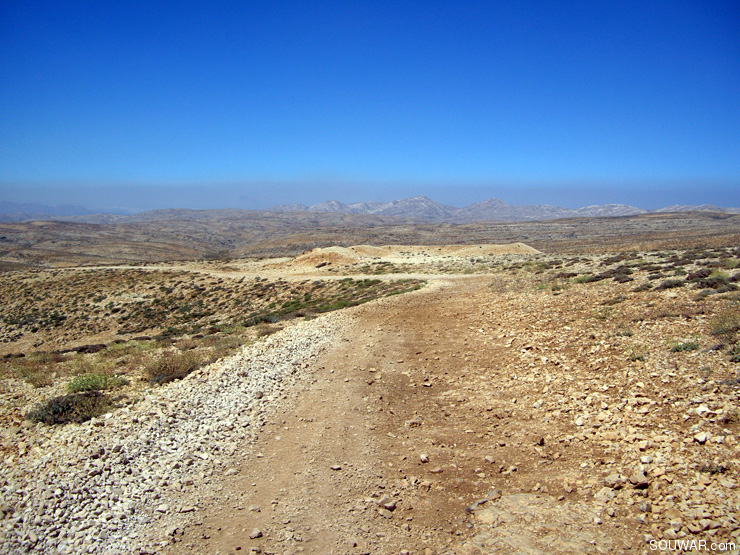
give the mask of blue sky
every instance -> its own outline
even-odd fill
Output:
[[[322,2],[30,2],[10,0],[0,3],[0,196],[1,200],[77,204],[98,208],[221,207],[259,208],[286,202],[385,200],[421,194],[458,206],[493,196],[512,203],[546,203],[572,206],[617,201],[650,209],[682,202],[740,206],[740,1],[592,2]]]

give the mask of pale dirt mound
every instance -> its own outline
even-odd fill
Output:
[[[297,265],[315,266],[322,263],[328,263],[336,265],[346,265],[355,263],[359,261],[358,257],[353,255],[347,248],[339,247],[330,247],[328,248],[320,248],[314,249],[295,258],[292,264]]]
[[[420,256],[430,257],[451,256],[464,257],[511,254],[539,254],[537,250],[523,243],[514,243],[510,244],[453,245],[439,246],[422,246],[400,245],[379,246],[361,245],[349,247],[339,247],[317,248],[297,257],[292,264],[297,265],[315,266],[321,263],[330,263],[336,265],[346,265],[360,262],[364,259],[374,259],[397,260],[402,257],[408,259]]]
[[[365,245],[354,246],[347,249],[357,255],[365,257],[381,257],[403,255],[428,255],[437,256],[441,255],[464,256],[498,255],[507,254],[539,254],[537,250],[523,243],[514,243],[510,244],[490,244],[468,245],[422,246],[398,245],[377,247]]]

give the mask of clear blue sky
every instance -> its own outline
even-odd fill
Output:
[[[740,204],[740,1],[538,2],[369,2],[336,1],[245,2],[39,2],[8,0],[0,2],[0,199],[139,209],[168,206],[256,208],[286,202],[384,200],[420,194],[457,206],[495,196],[511,203],[547,203],[576,206],[598,202],[622,202],[650,209],[676,203]]]

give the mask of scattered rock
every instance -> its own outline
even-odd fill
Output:
[[[637,489],[643,489],[649,487],[649,481],[646,475],[642,472],[634,472],[629,478],[630,483]]]
[[[700,444],[705,444],[711,436],[708,432],[700,432],[693,436],[694,441]]]

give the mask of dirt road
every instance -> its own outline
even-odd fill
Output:
[[[532,347],[517,346],[536,315],[512,311],[516,296],[508,300],[491,287],[491,278],[465,278],[437,282],[420,291],[356,308],[343,339],[316,366],[306,387],[288,396],[280,419],[265,427],[254,445],[243,445],[242,462],[236,475],[225,477],[206,506],[202,506],[195,525],[185,529],[169,552],[216,553],[256,552],[269,553],[543,553],[612,552],[643,544],[634,528],[600,513],[602,508],[585,500],[584,473],[592,471],[599,454],[592,443],[576,443],[561,450],[557,437],[574,431],[570,413],[551,419],[531,407],[550,378],[538,371],[535,378],[518,379],[511,373],[520,359],[530,357]]]

